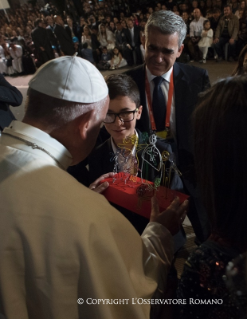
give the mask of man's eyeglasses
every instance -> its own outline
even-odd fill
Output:
[[[121,122],[129,122],[133,120],[134,120],[134,115],[138,110],[138,108],[134,109],[136,110],[131,111],[127,111],[116,113],[107,113],[105,120],[104,119],[103,123],[110,124],[115,122],[117,116],[119,118]]]

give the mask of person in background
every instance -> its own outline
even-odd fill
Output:
[[[36,19],[35,22],[35,28],[31,33],[37,56],[39,63],[39,65],[41,65],[54,58],[55,58],[54,53],[52,49],[52,47],[49,36],[45,27],[44,21],[41,19]]]
[[[239,19],[232,13],[232,9],[229,5],[225,5],[224,10],[224,16],[221,17],[218,24],[215,34],[214,44],[213,46],[216,52],[216,57],[215,55],[216,62],[218,62],[222,61],[223,57],[223,52],[225,44],[229,43],[228,51],[229,61],[232,62],[236,57],[236,42],[238,37],[239,27]]]
[[[23,72],[22,59],[23,51],[22,47],[14,42],[11,41],[9,44],[9,53],[12,59],[12,67],[14,71],[14,73],[20,74]]]
[[[190,37],[188,41],[187,40],[187,45],[191,59],[191,62],[194,62],[194,60],[198,60],[198,42],[199,42],[201,38],[201,34],[203,30],[203,24],[206,19],[205,18],[201,16],[201,13],[199,8],[195,8],[193,12],[194,19],[190,24],[189,29],[190,27]]]
[[[97,68],[100,70],[106,70],[110,68],[110,64],[109,62],[111,59],[111,54],[108,52],[107,47],[103,47],[102,50],[102,52],[100,60],[98,64],[97,63]]]
[[[2,35],[0,35],[0,73],[2,74],[6,74],[7,72],[7,64],[6,66],[7,61],[6,60],[4,47],[5,45],[4,36]]]
[[[78,56],[82,56],[80,55],[80,51],[81,45],[79,43],[79,39],[77,37],[73,37],[72,42],[73,40],[75,52],[75,54],[76,52]]]
[[[58,15],[54,17],[55,21],[54,33],[56,36],[57,40],[59,44],[59,49],[61,50],[61,54],[64,55],[72,55],[75,53],[74,50],[74,46],[71,38],[64,28],[64,23],[61,17],[61,16]]]
[[[58,54],[59,52],[59,45],[56,37],[54,31],[55,26],[53,17],[49,16],[46,17],[46,22],[47,26],[46,28],[48,36],[50,43],[53,48],[53,50],[55,49]]]
[[[116,30],[116,29],[115,25],[113,21],[110,21],[110,23],[108,29],[114,34]]]
[[[206,63],[207,54],[208,52],[208,48],[211,47],[211,46],[213,42],[213,31],[210,26],[210,22],[209,20],[205,20],[203,24],[204,28],[201,34],[201,38],[199,42],[198,41],[198,46],[201,52],[202,52],[203,58],[200,62],[201,63]]]
[[[132,50],[132,56],[130,55],[131,60],[129,61],[128,62],[129,65],[134,65],[132,64],[138,65],[142,63],[142,59],[140,47],[141,42],[140,41],[140,31],[139,27],[134,25],[133,21],[129,18],[127,23],[128,25],[128,27],[126,31],[126,36],[127,44],[126,44],[129,49]]]
[[[21,105],[23,98],[21,92],[15,87],[11,85],[5,80],[4,76],[0,74],[0,134],[1,136],[1,131],[11,123],[15,118],[13,114],[9,109],[9,105],[16,107]]]
[[[246,3],[245,1],[241,1],[240,4],[239,8],[235,13],[235,14],[238,18],[238,19],[242,18],[244,12],[246,8]]]
[[[108,50],[113,50],[115,46],[115,39],[114,35],[111,31],[106,28],[105,24],[101,23],[99,26],[99,40],[101,47],[102,47],[106,46]]]
[[[208,91],[202,94],[194,115],[194,139],[196,171],[204,204],[211,223],[212,233],[207,241],[198,247],[189,257],[184,267],[177,293],[177,298],[186,300],[187,304],[179,305],[179,313],[175,318],[200,318],[204,319],[215,318],[238,319],[242,318],[242,312],[244,308],[246,315],[247,296],[246,292],[239,298],[240,306],[234,302],[235,297],[229,292],[223,278],[225,274],[228,263],[247,250],[246,214],[247,208],[247,170],[245,169],[247,160],[247,144],[242,142],[247,139],[246,123],[247,119],[247,77],[238,76],[224,79],[217,83]],[[195,299],[216,302],[216,304],[207,304],[193,305],[188,302]],[[220,304],[216,301],[220,300]]]
[[[221,10],[219,8],[215,8],[213,11],[212,17],[211,17],[208,19],[210,22],[211,27],[214,33],[214,35],[217,28],[220,18],[221,14]]]
[[[247,8],[245,8],[240,19],[239,20],[239,28],[238,39],[236,43],[236,53],[238,57],[240,53],[243,48],[247,43]]]
[[[111,60],[109,61],[110,63],[110,69],[118,69],[123,67],[127,65],[127,61],[125,60],[117,47],[115,47],[113,51],[113,55]]]
[[[116,47],[118,47],[121,51],[123,56],[126,60],[127,62],[131,60],[132,58],[132,51],[127,45],[126,30],[123,28],[121,23],[117,21],[116,26],[115,37],[116,43]]]
[[[67,25],[64,26],[64,27],[68,34],[72,39],[76,36],[77,38],[77,29],[76,25],[71,18],[72,17],[67,17]]]
[[[87,25],[87,24],[84,17],[80,17],[79,24],[77,27],[77,32],[79,40],[81,39],[82,33],[83,35],[85,25]]]
[[[239,8],[239,2],[236,0],[230,0],[229,4],[231,8],[232,13],[235,14],[235,13]]]
[[[127,24],[125,20],[123,20],[122,19],[121,24],[124,30],[127,30]]]
[[[238,56],[238,61],[237,65],[232,74],[232,76],[243,75],[247,75],[247,46],[246,44],[240,53],[239,58]]]
[[[95,61],[94,61],[92,49],[88,48],[88,43],[86,42],[81,45],[81,47],[82,47],[80,51],[80,56],[93,64],[95,64]]]
[[[92,38],[90,32],[90,30],[88,26],[84,26],[84,29],[83,34],[81,38],[81,42],[82,44],[86,43],[88,44],[88,48],[91,49],[92,49]]]

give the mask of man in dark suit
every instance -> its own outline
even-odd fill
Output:
[[[54,32],[55,26],[53,19],[51,16],[47,16],[46,19],[47,26],[46,29],[51,46],[59,53],[59,47],[58,42],[56,36]]]
[[[12,122],[12,120],[16,120],[9,108],[9,105],[16,106],[17,106],[21,105],[23,97],[22,96],[21,92],[15,87],[11,85],[5,80],[4,76],[0,74],[0,132]]]
[[[183,50],[183,41],[187,33],[186,25],[181,17],[169,11],[157,11],[151,15],[146,25],[145,32],[146,36],[145,43],[145,64],[126,72],[126,74],[130,75],[137,84],[140,91],[141,106],[143,104],[143,113],[141,118],[137,123],[137,128],[143,131],[148,131],[152,130],[156,131],[158,135],[170,142],[177,158],[177,165],[183,175],[182,178],[184,186],[184,190],[190,195],[190,210],[188,214],[197,237],[201,241],[206,240],[209,234],[209,228],[208,219],[199,197],[195,181],[194,165],[193,158],[193,150],[191,138],[192,124],[192,115],[198,98],[198,94],[210,86],[208,75],[206,70],[174,62],[181,54]],[[160,81],[157,85],[155,78]]]
[[[121,51],[123,56],[127,61],[128,63],[133,64],[132,52],[131,48],[127,47],[127,41],[126,32],[123,28],[120,22],[117,22],[116,25],[115,37],[116,41],[116,45]]]
[[[141,43],[140,38],[140,31],[139,27],[135,26],[132,20],[133,19],[128,19],[127,23],[128,27],[125,31],[126,34],[127,46],[131,51],[132,49],[132,59],[129,61],[128,62],[129,65],[137,64],[137,65],[142,63],[142,59],[140,47]]]
[[[77,26],[70,17],[67,17],[67,25],[64,26],[66,27],[64,27],[70,38],[73,39],[74,37],[78,37],[77,30]]]
[[[75,52],[74,46],[71,38],[68,33],[64,28],[64,24],[62,19],[61,16],[55,16],[55,25],[54,32],[56,36],[59,43],[60,49],[64,55],[70,55],[72,56]]]
[[[50,43],[50,40],[46,30],[45,27],[44,21],[39,18],[35,20],[35,28],[32,32],[31,34],[37,54],[40,65],[41,65],[54,58],[55,58],[54,53],[52,47]]]

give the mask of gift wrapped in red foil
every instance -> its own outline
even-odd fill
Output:
[[[164,211],[171,203],[177,195],[179,197],[181,203],[188,199],[187,195],[174,190],[169,189],[160,185],[155,191],[154,188],[154,183],[148,181],[126,173],[119,173],[114,175],[114,178],[108,178],[102,181],[102,183],[107,181],[109,183],[109,187],[102,193],[107,199],[108,201],[118,205],[149,219],[151,211],[151,199],[155,192],[159,204],[160,212]]]

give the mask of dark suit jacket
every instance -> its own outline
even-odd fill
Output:
[[[57,49],[58,51],[58,45],[59,47],[58,42],[56,36],[54,33],[53,29],[49,24],[46,28],[46,29],[48,36],[51,46],[55,46]]]
[[[91,41],[92,49],[93,51],[99,49],[100,45],[101,45],[97,38],[98,37],[94,34],[91,34]]]
[[[114,163],[111,159],[113,152],[113,150],[111,144],[111,140],[110,138],[100,145],[90,154],[88,158],[89,172],[89,180],[91,184],[93,182],[102,175],[109,172],[112,172],[114,167]],[[144,143],[143,134],[138,130],[139,142],[138,140],[139,145]],[[138,155],[140,165],[139,166],[140,168],[141,162],[141,156],[140,152],[136,155]]]
[[[31,34],[33,42],[34,42],[35,49],[37,50],[38,55],[42,55],[44,51],[43,51],[39,48],[42,47],[44,48],[47,55],[47,61],[54,58],[55,57],[51,45],[50,41],[49,36],[47,33],[47,30],[41,27],[36,27],[32,32]],[[42,62],[47,62],[45,61],[44,61]]]
[[[127,42],[126,31],[127,30],[123,29],[120,31],[116,30],[115,33],[116,45],[119,46],[126,45]]]
[[[23,97],[22,96],[21,92],[15,87],[11,85],[5,80],[4,76],[0,74],[0,130],[3,130],[3,128],[8,126],[11,122],[11,121],[16,119],[9,108],[9,105],[15,106],[19,106],[22,102]]]
[[[191,196],[190,205],[190,214],[189,216],[197,236],[201,241],[205,240],[209,234],[209,228],[207,215],[202,205],[196,183],[194,167],[192,132],[192,115],[198,100],[198,94],[206,89],[210,87],[209,77],[207,71],[203,69],[175,62],[173,71],[174,77],[175,99],[176,125],[176,159],[177,165],[183,175],[182,176],[185,191]],[[151,129],[146,101],[145,86],[145,65],[141,65],[125,73],[132,77],[139,89],[141,104],[143,108],[141,119],[137,123],[137,128],[143,131],[147,131]]]
[[[60,48],[64,53],[66,55],[72,55],[75,53],[74,46],[72,40],[72,39],[63,27],[59,25],[55,24],[54,32],[56,36],[60,46]]]
[[[174,77],[175,99],[176,121],[176,128],[177,150],[178,154],[177,163],[185,174],[187,166],[191,166],[191,160],[193,163],[192,137],[192,114],[198,100],[198,94],[210,86],[207,70],[179,63],[174,63]],[[143,131],[149,131],[151,129],[146,101],[145,86],[145,65],[142,65],[126,72],[125,73],[132,77],[139,89],[141,104],[143,108],[141,119],[137,123],[137,128]]]
[[[72,41],[73,36],[72,38],[72,33],[70,27],[67,25],[65,25],[64,28],[65,30],[68,34]],[[75,35],[76,37],[77,35],[77,30],[76,26],[73,25],[73,31]]]
[[[134,39],[135,47],[139,47],[141,43],[140,40],[140,31],[139,27],[135,26],[134,27]],[[132,48],[132,39],[130,30],[128,28],[125,30],[127,43],[131,45]]]

